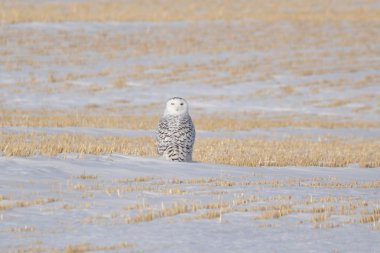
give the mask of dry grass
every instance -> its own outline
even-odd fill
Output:
[[[318,188],[353,188],[359,186],[362,188],[376,188],[380,187],[380,181],[378,180],[373,180],[375,181],[361,182],[356,181],[346,182],[312,182],[309,184],[311,187]]]
[[[107,2],[98,0],[94,1],[70,2],[72,1],[52,3],[46,1],[37,6],[25,1],[7,1],[0,5],[0,21],[9,23],[38,21],[49,22],[72,21],[140,21],[197,20],[247,20],[251,19],[269,21],[271,22],[285,20],[308,21],[315,21],[322,22],[326,20],[339,20],[356,21],[379,20],[379,11],[375,8],[371,8],[372,1],[364,1],[366,7],[358,8],[338,8],[341,6],[354,6],[355,1],[334,1],[333,5],[331,1],[323,0],[317,1],[319,8],[315,8],[315,3],[312,1],[298,1],[278,2],[258,0],[252,1],[237,1],[227,0],[219,1],[217,5],[212,1],[187,1],[183,0],[177,1],[172,0],[162,1],[117,1]]]
[[[120,153],[140,156],[143,155],[153,155],[154,151],[154,142],[152,138],[148,137],[122,137],[108,136],[98,137],[83,135],[70,135],[66,134],[60,135],[35,134],[35,133],[17,135],[1,133],[2,147],[2,152],[7,155],[12,156],[28,156],[40,154],[43,155],[52,156],[63,153],[94,154],[110,154],[115,152]]]
[[[64,253],[81,253],[97,251],[107,251],[124,250],[127,248],[134,246],[134,245],[135,244],[122,242],[122,243],[117,244],[108,246],[103,246],[93,245],[88,243],[82,244],[73,245],[69,245],[64,248]]]
[[[0,111],[0,127],[7,127],[17,126],[28,127],[83,127],[106,128],[116,128],[136,130],[151,130],[156,128],[159,120],[159,115],[112,115],[104,113],[98,114],[92,114],[88,111],[73,113],[66,113],[57,111],[37,110],[9,109],[2,108]],[[198,130],[207,130],[209,131],[222,129],[235,131],[259,128],[292,127],[341,128],[380,128],[380,121],[349,120],[334,118],[334,119],[326,117],[293,115],[281,116],[277,116],[273,119],[250,114],[233,117],[215,114],[213,116],[207,115],[201,115],[197,117],[193,117],[194,123]]]
[[[359,164],[364,167],[378,167],[380,164],[380,144],[372,141],[360,140],[362,141],[346,141],[337,139],[333,140],[317,142],[308,140],[303,138],[293,138],[282,140],[233,139],[215,139],[208,138],[197,140],[194,157],[196,160],[217,163],[238,165],[241,166],[287,166],[291,165],[300,166],[318,166],[339,167],[354,163]]]
[[[158,122],[159,118],[158,116],[128,115],[123,116],[101,115],[92,115],[87,112],[67,114],[56,112],[52,112],[41,110],[36,110],[30,111],[19,109],[9,110],[11,109],[2,109],[0,112],[0,121],[1,126],[45,127],[85,127],[108,128],[140,129],[154,129]]]
[[[150,205],[145,203],[132,203],[134,204],[130,204],[124,207],[123,209],[127,211],[132,210],[142,210],[146,208],[150,208]]]
[[[43,205],[51,203],[58,201],[57,199],[53,198],[49,198],[47,199],[43,199],[27,200],[9,201],[5,201],[7,202],[0,201],[0,211],[9,210],[9,209],[18,208],[26,208],[32,206],[39,205]]]
[[[280,204],[282,205],[277,205],[267,206],[263,207],[265,211],[255,217],[255,219],[277,219],[281,217],[289,214],[294,212],[293,211],[292,206],[285,204]]]
[[[308,222],[315,228],[322,228],[326,229],[338,227],[344,224],[351,224],[355,222],[354,217],[361,216],[357,223],[373,223],[372,229],[376,229],[378,220],[378,207],[368,211],[368,207],[373,207],[378,205],[380,201],[372,200],[366,200],[362,198],[354,198],[351,196],[331,196],[333,195],[315,197],[309,196],[295,198],[293,195],[276,195],[270,196],[250,195],[246,195],[242,192],[236,195],[236,190],[240,187],[246,187],[258,185],[269,187],[274,187],[270,180],[250,180],[251,184],[240,179],[234,180],[228,180],[220,178],[200,178],[184,179],[174,178],[162,181],[138,181],[130,180],[134,187],[142,189],[146,183],[151,184],[160,183],[160,187],[151,187],[144,191],[150,191],[161,195],[166,193],[161,188],[171,189],[180,184],[182,191],[187,193],[180,198],[186,200],[189,196],[192,199],[199,194],[196,187],[201,187],[203,193],[206,188],[211,195],[211,191],[226,187],[229,185],[235,186],[235,190],[231,192],[226,192],[228,200],[224,201],[219,197],[219,201],[213,201],[203,202],[193,200],[183,201],[163,200],[160,205],[148,203],[144,201],[130,204],[124,207],[121,215],[118,214],[114,216],[127,223],[137,223],[148,222],[159,219],[173,217],[169,222],[176,222],[175,217],[180,216],[182,221],[192,221],[200,219],[217,219],[222,223],[222,218],[228,220],[228,218],[223,218],[225,214],[240,212],[251,213],[255,220],[262,220],[279,219],[287,215],[310,214],[310,218],[306,220],[300,219],[297,224],[302,224]],[[288,179],[277,180],[279,185],[283,187],[291,187],[314,188],[312,182],[321,181],[328,183],[343,183],[334,178],[308,178],[303,180],[303,185],[297,184]],[[336,221],[329,221],[332,216],[346,216],[351,218],[349,220],[334,222]],[[362,182],[364,183],[351,186],[348,188],[366,188],[365,184],[370,182]],[[371,186],[373,188],[379,188],[380,184]],[[99,192],[103,189],[97,189]],[[232,198],[229,197],[234,193]],[[93,222],[97,220],[91,219]]]
[[[97,179],[97,176],[96,175],[86,174],[85,170],[84,172],[77,177],[77,178],[85,180],[93,180]]]
[[[363,213],[361,218],[359,220],[360,223],[375,223],[379,221],[380,219],[380,208],[376,208],[369,212],[368,211]]]
[[[20,247],[13,251],[9,251],[9,252],[22,253],[45,253],[47,252],[52,253],[56,253],[60,252],[58,250],[48,249],[42,246],[38,245],[31,245],[33,246],[24,247]]]
[[[125,184],[137,191],[151,193],[161,199],[167,189],[177,188],[186,193],[177,200],[163,198],[160,203],[156,201],[148,203],[143,199],[125,206],[120,209],[114,209],[106,213],[86,217],[83,221],[86,224],[107,224],[112,225],[120,223],[135,224],[170,218],[164,222],[189,222],[202,219],[213,219],[219,222],[231,222],[228,214],[243,212],[247,214],[241,217],[249,217],[248,222],[253,222],[260,225],[262,221],[284,219],[275,223],[284,226],[309,224],[316,229],[330,229],[356,223],[370,224],[371,229],[378,230],[379,216],[379,200],[365,197],[338,195],[297,196],[286,194],[268,195],[261,196],[259,190],[258,195],[244,194],[250,189],[256,189],[256,185],[267,189],[281,187],[300,187],[310,190],[314,189],[313,183],[317,182],[345,184],[334,177],[328,177],[302,178],[297,182],[293,179],[288,178],[268,180],[264,179],[259,175],[249,175],[250,180],[245,181],[244,177],[230,178],[219,177],[211,178],[173,178],[169,179],[142,177],[123,179],[120,186],[115,186],[116,178],[100,184],[91,180],[86,182],[83,189],[79,189],[80,194],[90,191],[95,195],[107,191],[120,194],[119,197],[129,199],[129,196],[122,196],[122,193],[132,192],[123,188]],[[121,244],[106,246],[95,246],[91,244],[80,244],[66,246],[67,252],[76,252],[116,250]],[[228,190],[223,197],[208,199],[205,203],[196,198],[230,186],[234,186],[233,190]],[[38,227],[10,227],[11,233],[33,233],[38,232]],[[369,181],[355,184],[347,187],[356,189],[365,188],[367,184],[374,188],[380,188],[379,180],[375,185]],[[61,204],[59,208],[69,211],[80,208],[92,208],[88,202],[84,206]],[[68,190],[79,178],[75,178],[73,182],[68,182]],[[297,222],[289,222],[288,215],[292,215],[290,221],[296,217]],[[5,196],[0,203],[9,200]],[[36,204],[44,204],[39,199]],[[135,192],[130,196],[136,196]],[[23,204],[26,208],[29,204]]]
[[[334,206],[324,206],[324,198],[329,198],[332,196],[326,196],[315,199],[314,204],[318,206],[311,207],[305,206],[303,199],[296,199],[291,196],[282,196],[280,199],[274,196],[270,197],[252,196],[238,196],[237,199],[244,197],[247,201],[237,203],[235,200],[222,202],[209,202],[205,203],[195,202],[190,203],[176,202],[167,205],[163,201],[159,208],[149,204],[140,204],[142,203],[133,204],[124,210],[128,211],[135,210],[139,211],[132,216],[127,215],[124,221],[128,223],[132,223],[149,222],[158,219],[185,214],[181,219],[185,221],[191,221],[199,219],[218,219],[220,223],[224,214],[236,212],[246,212],[254,214],[254,220],[262,220],[279,219],[287,215],[291,214],[295,215],[299,214],[310,213],[310,218],[307,220],[301,220],[296,224],[302,224],[307,221],[315,228],[325,228],[325,229],[338,227],[344,224],[350,224],[355,223],[353,219],[346,221],[334,221],[328,222],[332,215],[354,217],[361,211],[362,217],[357,221],[360,223],[373,223],[372,229],[376,229],[379,218],[377,208],[370,212],[365,209],[370,205],[372,206],[379,202],[368,203],[359,199],[339,198],[334,199]],[[350,212],[343,211],[341,210],[349,208]],[[260,201],[260,204],[255,202]]]
[[[147,209],[140,205],[137,205],[139,212],[137,215],[130,217],[128,216],[124,221],[128,223],[133,223],[148,222],[157,219],[176,216],[181,214],[185,214],[201,212],[201,213],[190,216],[184,218],[185,221],[191,221],[195,219],[210,219],[221,218],[222,214],[228,212],[232,211],[230,203],[226,202],[222,202],[198,203],[193,203],[187,204],[180,202],[175,202],[170,204],[170,206],[166,206],[162,201],[160,209],[154,209],[149,204]]]
[[[311,218],[311,222],[314,223],[319,223],[327,221],[329,217],[329,214],[327,213],[316,213],[318,214],[314,214]]]
[[[125,220],[126,223],[137,223],[142,222],[151,221],[155,219],[174,216],[181,214],[190,212],[193,210],[189,205],[179,202],[175,202],[170,205],[172,206],[166,207],[162,202],[161,207],[161,209],[159,210],[150,209],[146,210],[140,211],[140,213],[132,217],[127,217]]]
[[[42,242],[36,241],[35,243],[27,247],[19,247],[11,251],[6,252],[29,253],[57,253],[61,252],[66,253],[74,253],[97,252],[113,252],[117,251],[128,252],[127,249],[132,247],[137,244],[122,242],[117,244],[109,245],[95,245],[91,243],[71,244],[66,246],[62,249],[52,248],[46,247],[42,245]]]
[[[300,137],[280,140],[238,139],[197,138],[193,157],[196,161],[245,166],[316,166],[341,167],[350,164],[358,164],[364,167],[380,167],[380,144],[371,140],[354,140],[334,139],[323,141],[315,141]],[[76,153],[80,156],[84,154],[105,154],[118,153],[139,156],[156,156],[154,137],[142,137],[106,136],[98,137],[86,135],[76,135],[62,134],[54,135],[39,133],[8,133],[0,132],[0,152],[8,156],[24,156],[41,155],[54,156],[60,154]],[[326,187],[323,182],[315,182],[314,187]],[[225,186],[229,186],[229,182],[216,182]],[[331,185],[335,187],[347,187],[347,185]],[[277,182],[272,182],[272,184],[280,185]],[[350,185],[356,183],[351,181]]]

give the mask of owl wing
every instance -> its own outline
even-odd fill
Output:
[[[163,117],[163,118],[160,119],[157,129],[156,134],[156,140],[157,152],[159,155],[163,155],[164,152],[167,148],[170,143],[170,136],[169,123],[167,119]]]
[[[195,140],[195,128],[192,121],[190,115],[186,121],[185,136],[186,134],[186,147],[188,150],[192,150],[193,145]]]

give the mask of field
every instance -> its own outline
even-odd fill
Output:
[[[74,155],[63,157],[1,158],[1,198],[0,207],[2,252],[177,252],[192,252],[206,249],[210,252],[285,252],[316,252],[320,251],[337,252],[377,252],[379,248],[380,212],[378,169],[361,169],[355,166],[346,168],[288,167],[238,167],[199,163],[178,164],[155,159],[117,155],[89,156],[79,159]]]
[[[380,4],[372,0],[265,1],[261,0],[215,1],[104,1],[100,0],[40,1],[4,0],[0,5],[0,252],[181,252],[208,251],[237,252],[301,252],[310,251],[339,252],[380,252],[380,213],[379,209],[380,165]],[[154,130],[164,109],[165,101],[172,96],[184,97],[188,102],[197,133],[194,154],[195,164],[178,164],[158,160],[155,153]]]

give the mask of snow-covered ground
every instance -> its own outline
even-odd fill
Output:
[[[0,26],[0,31],[4,37],[0,52],[3,56],[0,62],[0,106],[15,108],[45,108],[48,104],[50,109],[79,110],[89,106],[118,108],[126,113],[156,114],[161,112],[160,102],[174,96],[188,97],[193,113],[236,113],[253,112],[265,115],[276,113],[331,116],[339,118],[345,117],[364,120],[373,120],[378,117],[378,103],[380,95],[378,83],[378,66],[376,57],[371,50],[379,50],[379,44],[369,38],[362,44],[361,40],[377,32],[376,27],[363,28],[355,24],[341,24],[346,30],[344,34],[340,26],[323,26],[311,31],[292,23],[263,24],[259,22],[176,22],[113,22],[105,23],[89,22],[33,23],[12,24]],[[299,28],[311,33],[295,41],[287,37]],[[358,34],[358,41],[350,40],[342,48],[340,40],[345,38],[346,33]],[[280,41],[286,38],[292,41],[290,45]]]
[[[174,21],[170,22],[80,22],[0,24],[0,109],[19,109],[38,114],[55,112],[75,115],[79,112],[124,115],[161,115],[166,98],[181,96],[188,100],[193,118],[210,116],[263,117],[273,119],[284,116],[294,119],[309,119],[327,116],[334,120],[364,121],[379,122],[380,88],[378,52],[380,48],[378,23],[344,22],[317,23],[242,21]],[[117,154],[79,157],[77,153],[60,157],[0,157],[0,252],[77,252],[81,252],[88,251],[138,252],[380,252],[380,168],[365,169],[354,166],[343,168],[301,167],[273,167],[251,168],[198,163],[172,163],[152,158],[122,156]],[[321,138],[328,136],[350,139],[380,140],[380,128],[257,127],[246,131],[207,131],[197,128],[197,137],[246,138],[268,138],[277,139],[298,136]],[[34,132],[52,134],[82,134],[98,136],[154,136],[153,129],[144,130],[86,127],[38,127],[2,126],[0,132]],[[124,247],[122,243],[130,243],[131,247]]]
[[[74,157],[58,158],[35,157],[31,158],[0,157],[0,189],[2,201],[0,207],[0,252],[14,252],[22,248],[44,248],[47,252],[85,244],[102,247],[130,243],[132,247],[117,249],[113,252],[334,252],[380,252],[379,222],[360,223],[365,213],[379,208],[380,196],[378,185],[379,173],[378,169],[340,168],[299,168],[295,167],[273,168],[249,168],[196,163],[173,163],[150,158],[127,157],[115,154],[104,156],[90,156],[80,159]],[[128,222],[143,212],[150,212],[157,215],[150,221]],[[165,215],[163,210],[170,210],[173,203],[189,207],[184,211]],[[206,217],[201,215],[214,210],[217,217]],[[208,203],[213,205],[220,203],[219,207],[206,207]],[[317,221],[321,214],[327,220]],[[199,210],[192,210],[191,205],[198,206]],[[285,206],[279,211],[274,206]],[[279,218],[274,215],[283,211]],[[268,213],[269,217],[259,216]]]

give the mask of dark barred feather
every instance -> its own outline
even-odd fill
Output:
[[[188,161],[186,162],[192,161],[192,151],[195,138],[195,131],[191,117],[187,114],[185,115],[175,116],[169,115],[162,118],[161,119],[158,125],[157,132],[156,140],[157,144],[157,151],[159,155],[164,157],[167,159],[175,161]]]

